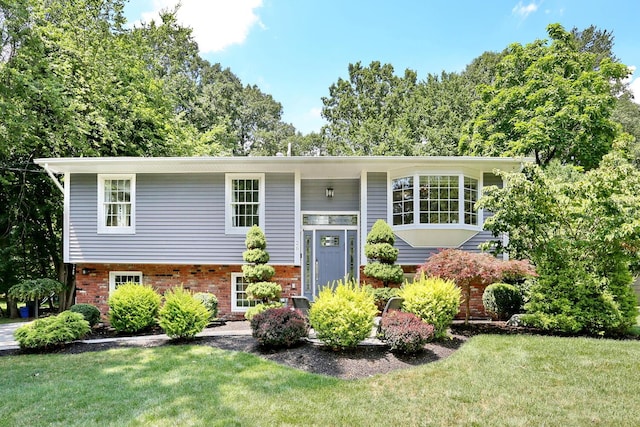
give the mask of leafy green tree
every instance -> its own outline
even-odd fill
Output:
[[[525,46],[512,44],[499,64],[494,83],[483,88],[483,103],[480,114],[475,119],[471,138],[462,139],[462,147],[465,153],[481,155],[533,155],[539,165],[548,165],[551,160],[556,159],[581,165],[586,169],[596,168],[602,157],[610,151],[618,129],[611,116],[615,103],[612,83],[628,74],[628,68],[607,58],[600,60],[597,54],[581,51],[572,35],[564,30],[558,23],[547,26],[551,42],[539,40]]]
[[[396,76],[392,65],[374,61],[367,67],[363,67],[360,62],[349,65],[349,80],[340,79],[329,88],[330,95],[322,99],[324,105],[322,115],[330,123],[324,127],[322,132],[325,139],[327,153],[333,155],[412,155],[415,141],[410,124],[401,113],[406,110],[417,84],[415,71],[407,69],[403,77]]]
[[[473,117],[472,105],[475,98],[475,87],[470,79],[464,74],[442,72],[439,76],[430,74],[417,86],[411,108],[403,113],[411,117],[417,140],[414,151],[414,155],[431,155],[442,156],[459,155],[459,141],[464,130]]]
[[[124,29],[123,0],[63,0],[44,2],[34,1],[10,1],[0,3],[0,40],[3,59],[0,63],[0,111],[3,119],[0,125],[0,183],[3,205],[8,207],[0,215],[1,251],[9,256],[2,263],[3,279],[19,280],[37,277],[54,277],[67,285],[68,292],[61,296],[61,310],[71,305],[73,292],[71,268],[62,261],[62,195],[43,171],[33,165],[33,159],[38,157],[179,155],[189,153],[192,133],[184,127],[163,87],[144,61],[145,46]],[[11,314],[16,315],[14,304],[10,303]]]
[[[497,236],[501,233],[509,233],[507,249],[516,257],[527,257],[535,264],[539,279],[531,290],[531,298],[525,309],[534,315],[534,323],[538,326],[575,332],[581,330],[593,333],[607,333],[621,331],[635,323],[637,302],[630,285],[632,278],[630,267],[637,264],[640,251],[640,173],[622,152],[617,150],[604,157],[599,167],[583,174],[570,167],[554,163],[545,171],[537,166],[527,166],[521,173],[501,174],[506,185],[502,189],[490,188],[479,202],[479,207],[488,209],[496,214],[486,220],[485,227]]]

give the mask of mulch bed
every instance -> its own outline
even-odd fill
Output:
[[[75,354],[92,351],[103,351],[116,348],[135,347],[150,347],[181,344],[205,345],[226,350],[246,352],[283,365],[312,373],[346,379],[359,379],[438,361],[451,355],[467,341],[469,337],[479,334],[519,334],[540,332],[517,327],[507,326],[505,322],[493,322],[489,323],[477,323],[469,325],[458,324],[452,325],[450,338],[427,344],[422,352],[414,355],[406,355],[391,353],[386,345],[360,345],[353,350],[335,351],[323,345],[303,340],[300,345],[291,348],[274,350],[262,348],[252,336],[214,336],[198,337],[187,342],[169,341],[159,338],[154,340],[153,335],[161,333],[160,329],[146,331],[147,340],[122,340],[100,343],[87,343],[77,342],[53,349],[49,349],[45,353]],[[92,338],[114,337],[114,331],[94,329]],[[0,355],[25,354],[23,350],[0,351]]]

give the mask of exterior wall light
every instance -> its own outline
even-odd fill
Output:
[[[333,198],[334,194],[334,189],[331,187],[327,187],[326,190],[326,197],[329,198]]]

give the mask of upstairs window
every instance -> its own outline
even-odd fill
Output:
[[[233,174],[227,174],[226,179],[226,199],[227,205],[226,232],[229,234],[243,234],[247,232],[252,225],[264,226],[264,174],[251,174],[247,175]]]
[[[98,233],[126,234],[131,234],[135,233],[135,175],[98,175]]]
[[[411,225],[459,224],[478,225],[478,215],[474,207],[478,199],[478,180],[473,178],[460,175],[416,175],[399,178],[392,180],[392,214],[394,226]]]

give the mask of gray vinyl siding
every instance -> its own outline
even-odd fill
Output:
[[[301,209],[304,211],[359,211],[360,207],[359,203],[360,185],[359,180],[355,179],[306,179],[301,181]],[[334,189],[334,196],[331,198],[326,197],[326,190],[329,186]]]
[[[225,235],[225,174],[137,174],[136,179],[136,232],[132,235],[106,235],[97,233],[97,176],[81,174],[71,176],[69,224],[69,242],[70,262],[110,262],[184,264],[242,264],[245,235]],[[265,179],[265,223],[263,229],[266,235],[272,264],[293,264],[294,228],[294,174],[266,174]]]
[[[369,232],[375,222],[379,219],[387,220],[387,173],[368,173],[367,178],[367,232]]]
[[[369,173],[368,178],[367,201],[368,199],[367,214],[367,230],[370,230],[374,222],[378,219],[383,219],[387,220],[387,175],[384,173]],[[422,263],[434,253],[438,252],[438,248],[416,248],[412,247],[396,235],[396,241],[394,246],[399,250],[398,264],[409,265],[417,265]],[[459,248],[461,249],[473,252],[479,252],[478,245],[493,238],[489,231],[481,231],[466,242]],[[502,186],[502,182],[499,176],[493,175],[493,173],[484,173],[483,178],[484,186],[495,185]],[[491,214],[487,212],[483,213],[485,218]]]

